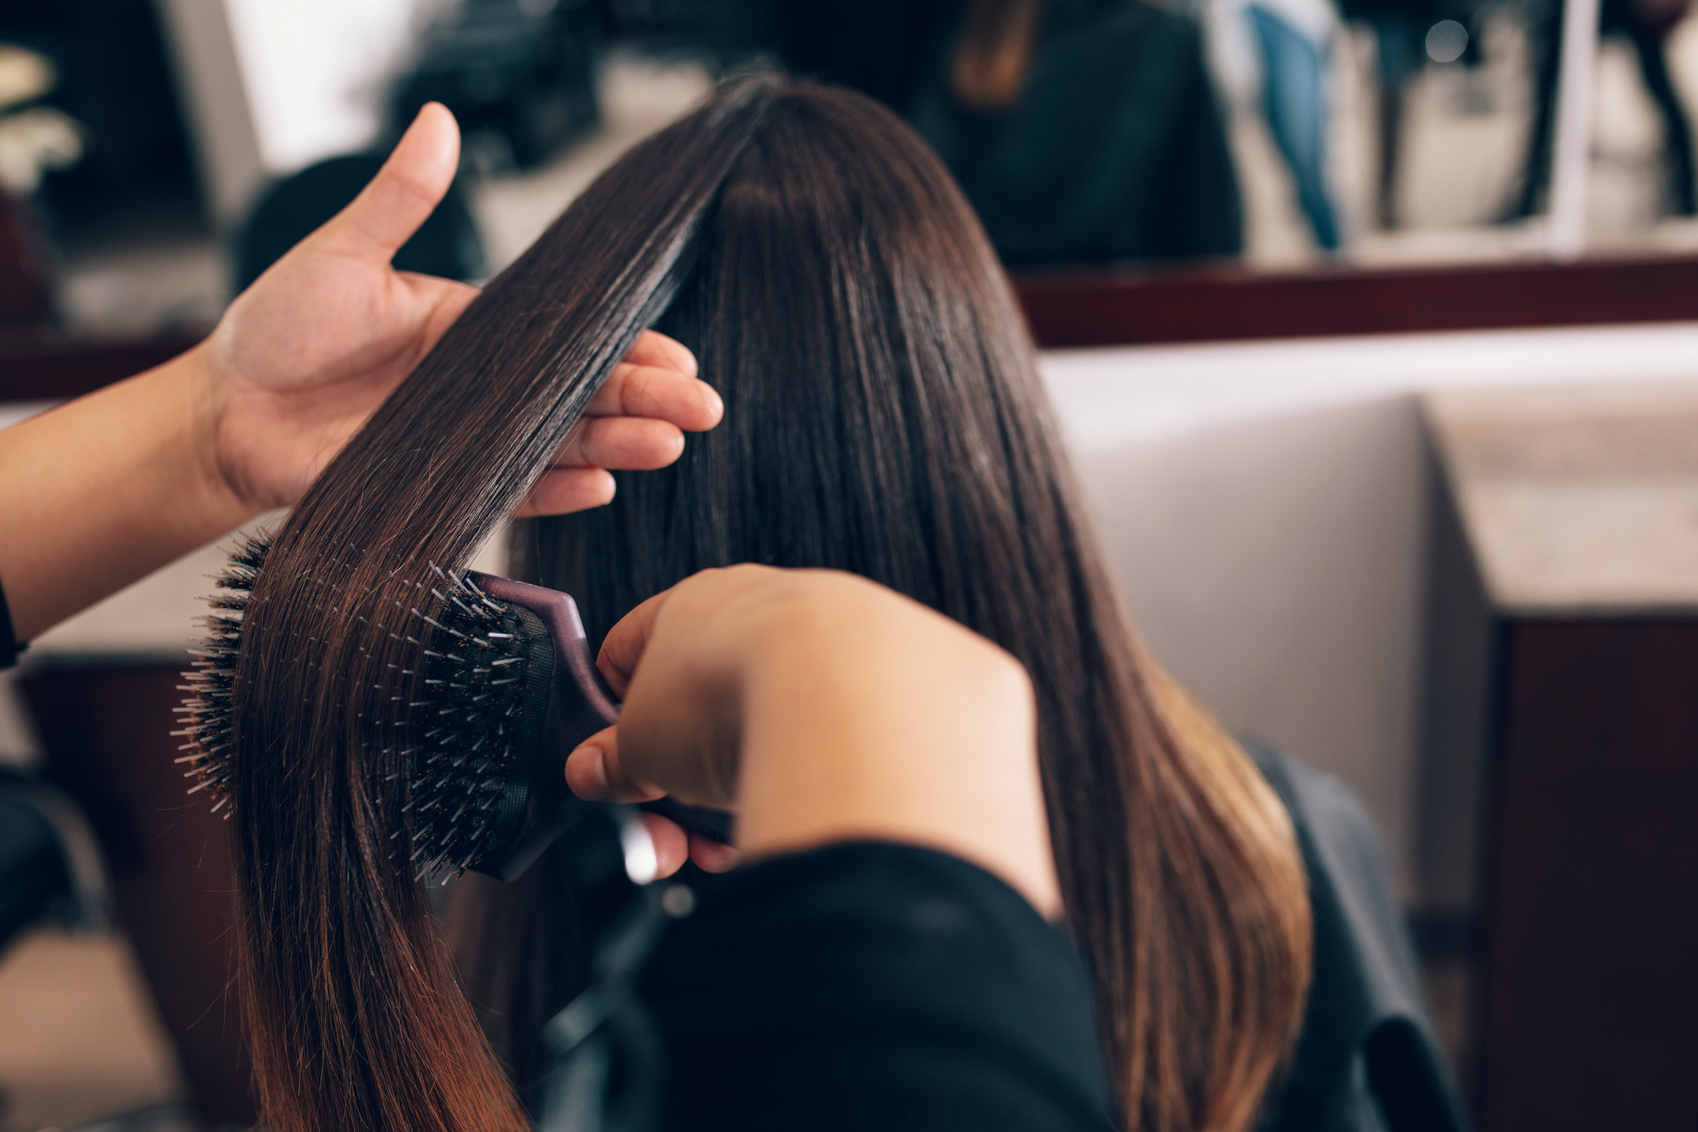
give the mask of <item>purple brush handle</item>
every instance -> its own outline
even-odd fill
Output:
[[[563,770],[565,757],[587,738],[617,721],[621,705],[597,672],[575,601],[564,592],[479,572],[468,572],[467,579],[494,600],[526,608],[539,618],[553,642],[554,666],[544,725],[542,756],[531,777],[524,826],[511,850],[504,850],[495,868],[486,870],[505,879],[515,879],[563,828],[558,816],[574,797],[565,785]],[[730,843],[730,816],[722,812],[687,806],[665,798],[642,804],[640,808],[669,818],[686,830],[723,843]]]

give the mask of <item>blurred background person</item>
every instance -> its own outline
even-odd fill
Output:
[[[1332,129],[1333,44],[1343,28],[1332,0],[1205,0],[1197,11],[1205,32],[1214,77],[1227,101],[1261,114],[1291,175],[1298,205],[1317,247],[1330,252],[1341,246],[1339,219],[1331,184],[1329,135]]]
[[[1398,228],[1397,196],[1402,170],[1401,158],[1410,89],[1429,61],[1424,39],[1439,16],[1436,0],[1344,0],[1345,15],[1366,28],[1373,43],[1374,59],[1371,73],[1377,98],[1375,159],[1372,178],[1372,221],[1380,230]]]
[[[1206,71],[1196,22],[1142,0],[921,0],[915,3],[843,0],[804,5],[769,2],[756,26],[791,71],[868,92],[908,118],[945,161],[968,195],[1004,262],[1011,267],[1226,257],[1242,251],[1244,236],[1239,188],[1221,114]]]
[[[1660,116],[1662,159],[1657,210],[1683,217],[1698,214],[1698,190],[1695,186],[1693,150],[1690,121],[1668,62],[1670,35],[1691,8],[1690,0],[1600,0],[1600,33],[1622,36],[1632,45],[1642,83]],[[1563,0],[1529,0],[1525,15],[1533,62],[1532,125],[1520,190],[1505,217],[1513,221],[1533,215],[1543,208],[1550,183],[1564,12]]]

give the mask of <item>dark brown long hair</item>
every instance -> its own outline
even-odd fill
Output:
[[[526,490],[640,327],[656,323],[690,345],[727,402],[727,423],[691,445],[677,468],[623,479],[618,499],[602,512],[521,528],[516,544],[528,574],[576,593],[593,640],[637,601],[702,567],[746,560],[852,569],[918,598],[1004,645],[1029,668],[1039,695],[1041,764],[1068,919],[1094,977],[1112,1075],[1131,1126],[1155,1131],[1245,1128],[1299,1020],[1307,976],[1309,919],[1300,862],[1285,813],[1240,750],[1139,651],[1079,509],[1011,292],[976,221],[942,167],[909,130],[866,98],[766,77],[741,80],[619,162],[480,298],[315,485],[278,534],[251,597],[235,684],[235,815],[243,981],[265,1114],[277,1132],[520,1129],[526,1121],[455,980],[406,856],[391,851],[407,802],[383,736],[404,696],[407,579],[425,562],[463,563]],[[517,951],[472,954],[473,982],[498,1010],[533,999],[551,969],[545,885],[495,899]]]

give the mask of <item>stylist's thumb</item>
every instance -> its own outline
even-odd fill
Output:
[[[617,725],[590,738],[568,760],[567,781],[580,796],[643,800],[665,793],[686,804],[728,809],[735,803],[741,697],[736,688],[751,651],[746,631],[749,609],[782,573],[765,567],[740,566],[700,572],[640,604],[611,628],[598,655],[597,668],[623,704]]]
[[[568,757],[565,766],[565,775],[568,786],[578,797],[589,800],[648,801],[662,796],[664,791],[632,778],[620,756],[618,727],[605,729],[581,743]]]
[[[460,141],[457,123],[448,108],[433,101],[422,108],[376,176],[353,201],[309,239],[326,244],[332,250],[361,259],[386,264],[428,218],[450,188],[458,167]]]

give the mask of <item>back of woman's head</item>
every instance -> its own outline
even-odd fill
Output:
[[[667,471],[623,478],[616,502],[598,513],[519,528],[515,545],[528,573],[576,594],[593,641],[637,601],[699,568],[744,560],[852,569],[920,599],[1004,645],[1029,668],[1039,697],[1041,762],[1068,918],[1095,979],[1111,1073],[1133,1125],[1149,1129],[1244,1128],[1301,1014],[1309,918],[1289,823],[1246,759],[1137,652],[1077,506],[1011,294],[976,222],[941,166],[905,126],[867,100],[845,92],[757,77],[727,85],[710,104],[622,159],[478,300],[314,486],[278,534],[254,585],[230,698],[242,972],[266,1117],[279,1132],[520,1128],[524,1120],[455,983],[409,863],[405,757],[381,739],[404,703],[408,585],[423,563],[463,563],[528,488],[639,329],[654,322],[690,345],[726,400],[726,421]],[[474,957],[488,968],[535,973],[537,932],[520,930],[530,952]]]
[[[871,101],[829,88],[794,87],[775,95],[765,123],[733,166],[699,241],[698,260],[658,327],[689,345],[726,402],[726,420],[665,471],[622,476],[614,504],[594,512],[520,526],[513,543],[523,574],[576,594],[593,643],[632,605],[700,569],[743,561],[838,568],[863,574],[936,608],[1008,648],[1030,671],[1038,694],[1042,756],[1052,835],[1072,926],[1094,971],[1113,1076],[1138,1128],[1244,1128],[1300,1012],[1307,967],[1308,913],[1297,854],[1283,812],[1245,757],[1138,652],[1081,513],[1016,304],[979,224],[941,165],[910,130]]]

